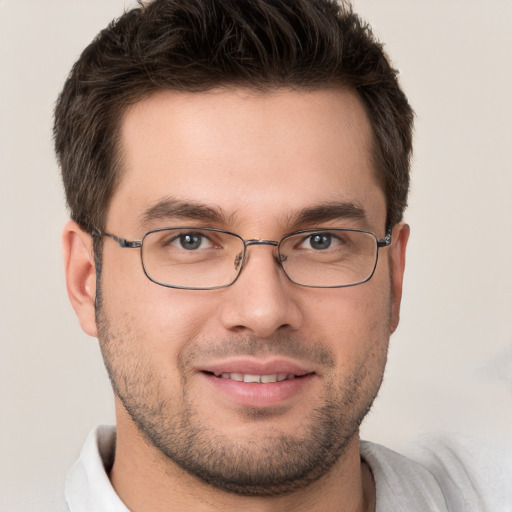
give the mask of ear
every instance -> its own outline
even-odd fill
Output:
[[[91,235],[82,230],[74,221],[69,221],[64,228],[62,238],[63,255],[68,296],[82,328],[90,336],[97,337],[97,330],[95,314],[96,280],[96,274],[93,250],[93,243]]]
[[[390,269],[392,293],[391,323],[390,332],[393,333],[398,326],[400,317],[400,308],[402,293],[404,271],[405,269],[407,243],[410,235],[410,226],[404,223],[399,223],[393,229],[393,241],[390,250]]]

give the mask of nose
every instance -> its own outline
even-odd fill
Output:
[[[225,290],[226,299],[221,305],[221,320],[225,328],[232,331],[246,331],[260,338],[268,338],[278,331],[291,330],[297,330],[302,322],[302,313],[298,298],[300,287],[289,280],[276,260],[274,246],[278,244],[267,241],[256,243],[249,241],[248,246],[257,245],[249,248],[243,270],[234,284]]]

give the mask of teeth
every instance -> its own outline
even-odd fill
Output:
[[[280,373],[276,374],[258,375],[252,374],[230,373],[223,373],[214,375],[221,378],[234,380],[239,382],[254,383],[270,383],[281,382],[287,380],[294,379],[296,375],[292,374]]]
[[[261,382],[261,378],[259,375],[255,375],[245,374],[243,378],[243,381],[249,383],[257,383]]]

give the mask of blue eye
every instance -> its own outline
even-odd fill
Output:
[[[332,239],[332,235],[325,233],[317,233],[309,237],[309,242],[312,249],[319,250],[323,250],[329,248],[331,245]]]
[[[201,249],[208,249],[212,247],[212,242],[206,234],[199,232],[181,232],[171,237],[163,243],[163,246],[174,247],[188,251],[195,251]]]
[[[203,235],[190,233],[192,234],[183,234],[178,237],[179,243],[183,249],[189,250],[193,250],[197,249],[201,246],[203,239]]]

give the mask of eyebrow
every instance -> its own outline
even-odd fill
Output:
[[[344,220],[358,222],[366,224],[368,221],[365,209],[357,204],[350,202],[331,202],[300,210],[291,220],[292,225],[298,228],[307,225],[311,225],[320,224],[324,222],[335,220]]]
[[[223,222],[224,217],[220,211],[213,207],[191,201],[185,201],[168,197],[161,199],[145,210],[139,216],[139,221],[142,226],[155,221],[168,220],[174,218],[178,219],[195,220],[203,222],[218,223]]]
[[[172,219],[181,220],[188,220],[216,224],[226,224],[226,217],[219,208],[192,201],[187,201],[169,197],[164,197],[143,211],[139,216],[139,221],[142,226],[158,221],[168,221]],[[289,217],[288,224],[294,230],[316,225],[333,220],[345,220],[367,224],[368,220],[365,209],[353,202],[329,202],[318,205],[304,208]]]

